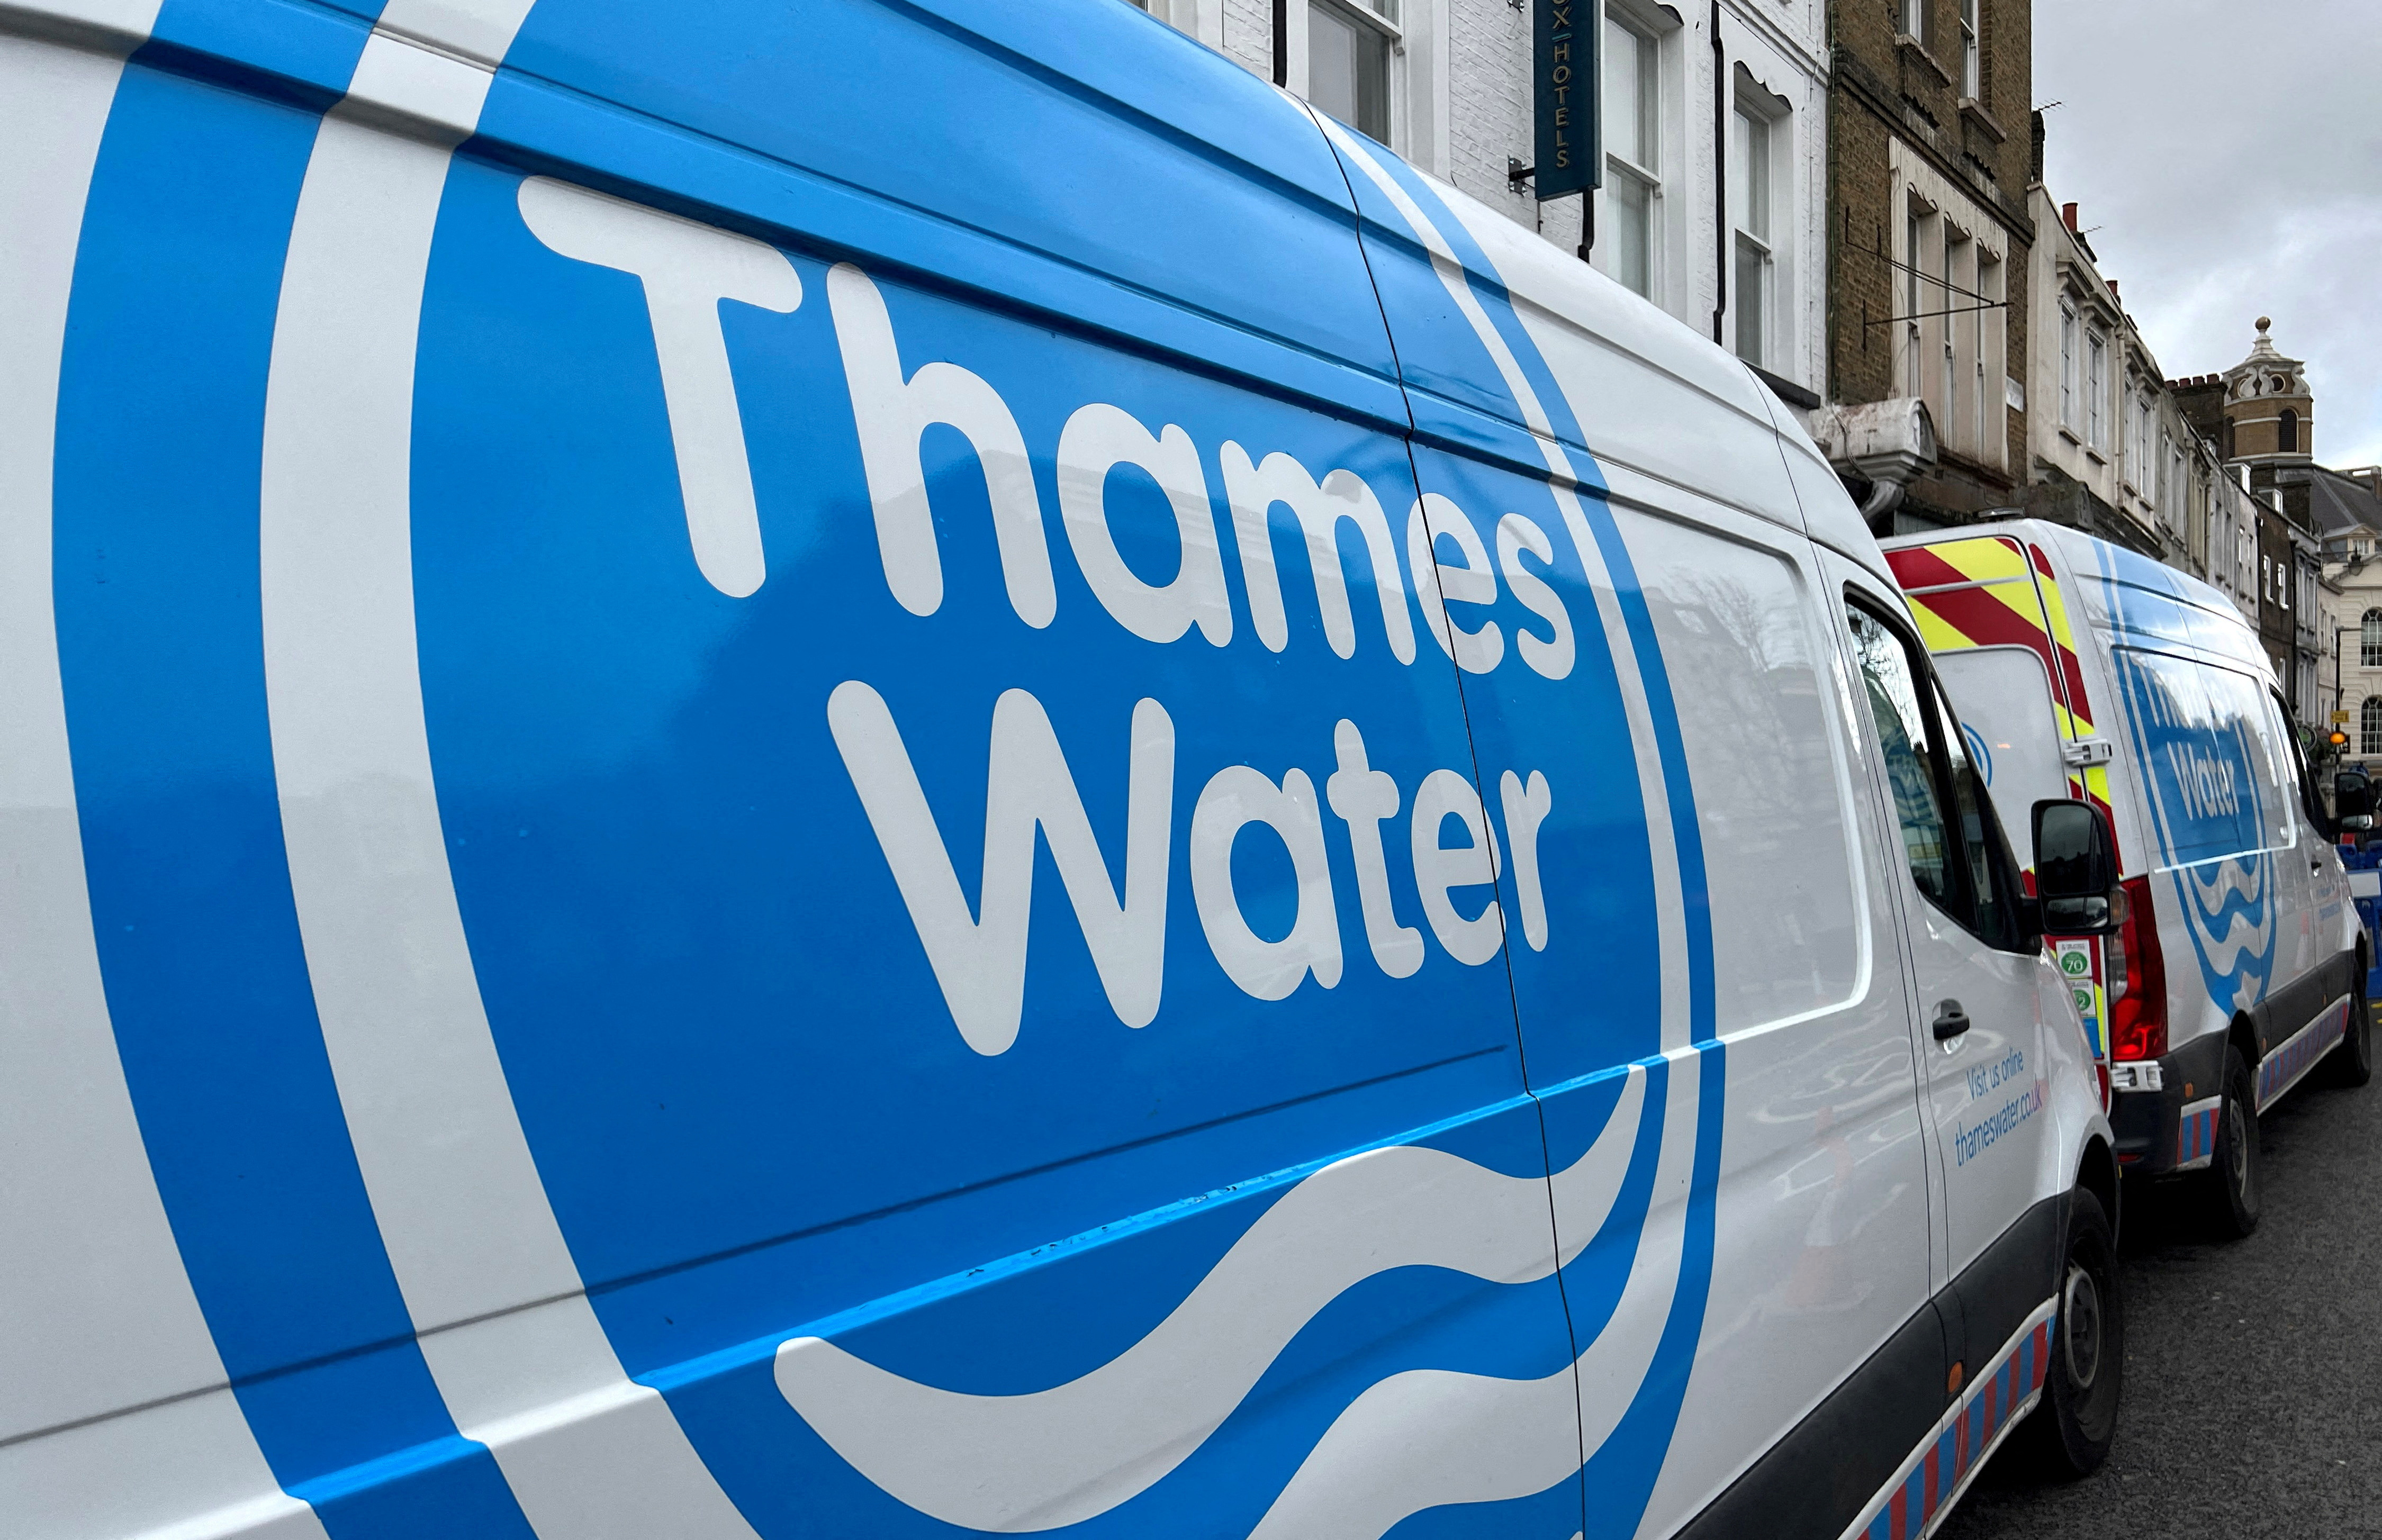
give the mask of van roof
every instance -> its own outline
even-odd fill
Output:
[[[2090,621],[2118,644],[2171,650],[2181,645],[2268,676],[2272,671],[2253,627],[2227,595],[2208,583],[2114,543],[2041,519],[1999,520],[1891,537],[1880,543],[1886,551],[1942,544],[1951,540],[2005,536],[2057,548],[2084,591]]]
[[[1681,495],[1664,501],[1711,499],[1799,531],[1891,581],[1882,553],[1837,477],[1805,430],[1739,359],[1650,301],[1448,183],[1425,177],[1497,270],[1478,277],[1501,286],[1567,396],[1590,415],[1578,427],[1582,442],[1616,492],[1651,491],[1654,483]]]

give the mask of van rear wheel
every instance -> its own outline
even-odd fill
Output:
[[[2342,1041],[2327,1057],[2325,1068],[2326,1079],[2335,1086],[2353,1088],[2366,1084],[2372,1078],[2371,1003],[2366,995],[2364,976],[2361,973],[2351,994],[2349,1021]]]
[[[2124,1354],[2124,1312],[2112,1229],[2098,1198],[2081,1187],[2072,1193],[2057,1314],[2053,1322],[2043,1398],[2033,1414],[2013,1437],[2024,1463],[2048,1480],[2074,1480],[2093,1473],[2106,1460],[2114,1443],[2121,1389]]]
[[[2253,1075],[2238,1047],[2229,1047],[2212,1167],[2197,1179],[2199,1205],[2208,1232],[2217,1241],[2244,1239],[2257,1228],[2263,1205],[2262,1175]]]

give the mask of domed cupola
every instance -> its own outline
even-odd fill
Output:
[[[2228,458],[2256,461],[2313,461],[2312,398],[2302,361],[2283,356],[2269,338],[2270,319],[2259,317],[2256,338],[2249,356],[2223,375],[2226,391],[2224,406]]]

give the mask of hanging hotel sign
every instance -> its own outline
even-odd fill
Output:
[[[1599,11],[1596,0],[1532,0],[1534,51],[1534,111],[1536,151],[1532,180],[1539,201],[1568,195],[1602,185],[1597,103]]]

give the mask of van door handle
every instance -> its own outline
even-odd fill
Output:
[[[1958,1001],[1948,998],[1940,1002],[1932,1027],[1934,1039],[1939,1042],[1945,1042],[1965,1033],[1971,1029],[1971,1021]]]

